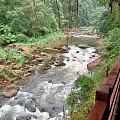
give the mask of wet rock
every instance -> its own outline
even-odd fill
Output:
[[[53,64],[58,67],[59,66],[63,66],[67,65],[63,62],[60,62]]]
[[[92,57],[95,57],[95,55],[92,55]]]
[[[60,112],[60,108],[57,106],[52,106],[54,105],[50,106],[49,110],[48,111],[50,115],[51,116],[55,115],[55,114]]]
[[[93,58],[91,55],[89,58]]]
[[[76,53],[79,53],[81,51],[76,51]]]
[[[79,45],[78,47],[82,49],[86,49],[90,47],[86,45]]]
[[[12,106],[18,105],[17,101],[9,101],[8,104]]]
[[[20,115],[22,116],[18,116],[17,115],[16,120],[26,120],[37,119],[37,116],[33,115]]]
[[[40,108],[41,113],[42,112],[46,112],[46,109],[44,108]]]
[[[18,103],[21,107],[22,106],[25,104],[25,100],[23,99],[22,99],[18,101]]]
[[[96,51],[91,52],[94,53],[96,53]]]
[[[30,104],[26,104],[25,107],[26,108],[31,112],[36,112],[36,108],[29,103]]]
[[[76,59],[72,59],[72,61],[76,61]]]
[[[70,58],[68,57],[64,58],[67,60],[65,61],[70,61]]]
[[[65,85],[66,85],[66,83],[62,81],[62,84]]]
[[[7,86],[6,86],[3,92],[3,96],[7,98],[9,98],[17,95],[18,89],[18,87],[16,85],[12,84]]]
[[[51,80],[49,80],[48,83],[53,83],[53,81]]]

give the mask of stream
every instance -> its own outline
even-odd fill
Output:
[[[63,120],[63,106],[65,107],[66,111],[66,116],[69,112],[70,108],[65,104],[65,100],[66,100],[68,95],[70,92],[72,87],[74,86],[74,82],[79,75],[88,74],[90,73],[87,69],[87,64],[99,56],[96,53],[94,48],[90,47],[84,49],[74,46],[69,46],[70,48],[69,53],[66,53],[62,54],[64,57],[64,63],[67,65],[57,67],[53,66],[48,70],[44,71],[44,73],[40,73],[38,69],[36,70],[35,74],[31,76],[29,81],[28,81],[22,86],[20,86],[20,90],[19,90],[17,95],[14,97],[8,99],[4,99],[0,98],[1,99],[0,108],[0,120]]]

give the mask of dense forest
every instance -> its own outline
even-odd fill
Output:
[[[19,84],[19,81],[22,79],[32,75],[36,70],[30,70],[32,65],[39,66],[39,72],[50,69],[53,64],[57,62],[57,66],[63,66],[65,65],[63,56],[58,58],[57,57],[56,53],[65,53],[69,52],[69,45],[74,45],[79,48],[82,43],[78,42],[77,43],[73,42],[68,44],[69,37],[73,37],[71,33],[81,35],[96,35],[99,39],[101,43],[97,43],[95,40],[89,39],[85,44],[85,45],[96,48],[96,53],[100,56],[105,55],[106,57],[100,64],[99,68],[92,71],[90,76],[85,75],[81,75],[75,80],[74,85],[66,100],[64,101],[65,105],[63,105],[63,118],[59,120],[69,118],[69,120],[86,120],[89,113],[95,101],[95,93],[97,88],[104,80],[108,75],[114,64],[120,52],[120,0],[0,0],[0,88],[4,89],[7,85],[12,84]],[[69,108],[69,113],[66,117],[65,110],[67,108]],[[82,29],[87,29],[87,32],[83,33]],[[53,80],[48,82],[54,85]],[[79,98],[81,101],[80,105],[78,104]],[[61,83],[65,85],[64,81]],[[42,108],[43,112],[45,110]],[[0,117],[2,115],[0,112]],[[21,118],[17,120],[22,120]],[[45,118],[41,120],[46,120]],[[56,118],[52,120],[57,120]]]
[[[107,17],[106,14],[108,14],[108,12],[106,8],[101,6],[99,2],[100,1],[92,0],[75,0],[77,1],[71,0],[67,1],[57,0],[44,0],[46,1],[38,0],[25,1],[23,0],[22,1],[16,0],[8,0],[10,1],[2,0],[0,4],[0,16],[1,34],[2,36],[6,30],[7,34],[6,32],[7,35],[9,32],[8,39],[10,39],[10,37],[15,37],[14,35],[22,34],[27,36],[28,37],[40,37],[38,36],[49,34],[58,31],[59,29],[80,27],[81,26],[92,26],[96,25],[100,18],[104,17],[103,14]],[[4,42],[4,38],[5,37],[1,38]],[[104,19],[108,19],[106,18],[104,18]],[[20,41],[15,41],[18,42]]]

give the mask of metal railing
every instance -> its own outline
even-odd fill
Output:
[[[96,100],[95,104],[88,117],[88,120],[111,120],[113,116],[114,111],[116,104],[116,102],[119,96],[120,82],[120,56],[119,56],[117,61],[114,67],[108,77],[105,83],[99,87],[99,88],[96,92]]]

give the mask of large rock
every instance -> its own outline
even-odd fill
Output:
[[[23,51],[25,55],[30,55],[30,51],[28,46],[19,46],[18,49],[19,51],[19,49]]]
[[[78,47],[82,49],[86,49],[90,47],[91,46],[83,45],[79,45]]]
[[[23,75],[23,71],[21,70],[12,70],[12,74],[15,76],[22,76]]]
[[[29,103],[30,104],[25,104],[25,109],[26,107],[28,111],[29,110],[31,112],[36,112],[36,108],[32,105]]]
[[[18,47],[14,44],[9,44],[7,47],[8,50]]]
[[[7,86],[6,86],[3,91],[3,96],[7,98],[9,98],[17,95],[18,89],[19,89],[16,85],[12,84]]]
[[[52,48],[46,48],[45,47],[44,52],[51,53],[60,53],[60,50]]]
[[[33,115],[20,115],[22,116],[18,116],[17,115],[16,120],[26,120],[37,119],[37,116]]]

